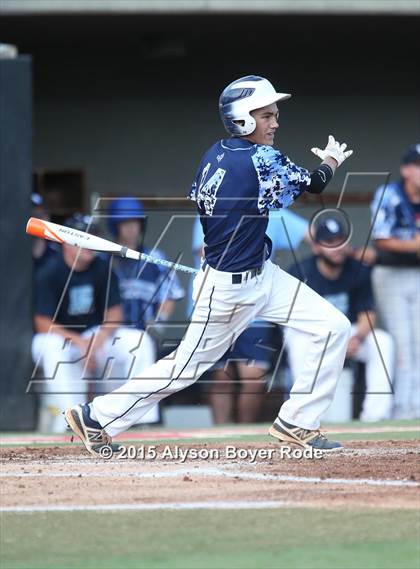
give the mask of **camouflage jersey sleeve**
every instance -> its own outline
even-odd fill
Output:
[[[252,157],[253,164],[257,174],[259,185],[258,207],[260,211],[271,209],[278,209],[290,206],[311,184],[311,176],[309,171],[296,165],[286,156],[269,146],[259,145]]]
[[[404,198],[405,196],[403,192],[399,190],[398,185],[392,183],[388,185],[380,186],[376,191],[371,206],[372,227],[372,239],[386,239],[395,238],[405,240],[410,240],[415,236],[417,229],[414,215],[411,207]]]

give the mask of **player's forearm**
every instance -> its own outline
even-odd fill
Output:
[[[194,250],[193,249],[193,254],[199,256],[200,258],[204,257],[204,243],[201,247]]]
[[[104,317],[103,325],[99,329],[96,334],[95,345],[100,345],[110,336],[115,332],[115,330],[123,324],[123,314],[121,305],[116,305],[106,310]]]
[[[358,314],[357,325],[357,336],[361,339],[359,340],[364,340],[367,336],[372,330],[376,323],[376,313],[372,311],[363,312]]]
[[[173,313],[175,309],[175,301],[170,299],[163,302],[159,310],[159,316],[161,316],[160,320],[167,320]]]
[[[327,158],[318,168],[311,173],[311,181],[310,185],[306,189],[309,193],[318,194],[322,193],[332,178],[335,170],[336,169],[330,166],[329,161],[337,163],[333,159]]]
[[[338,167],[338,162],[333,158],[329,156],[327,156],[323,161],[321,164],[322,165],[326,165],[330,167],[333,173],[333,175]]]
[[[416,236],[416,237],[410,240],[404,240],[395,238],[383,239],[379,239],[375,240],[376,247],[380,250],[385,251],[397,253],[419,253],[420,247],[420,236]]]
[[[119,304],[109,308],[105,311],[103,323],[110,327],[114,325],[117,327],[123,323],[123,315],[122,306]]]

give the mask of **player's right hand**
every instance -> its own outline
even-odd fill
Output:
[[[346,142],[341,144],[337,141],[336,141],[332,135],[329,135],[327,145],[324,150],[315,147],[310,150],[323,161],[328,157],[333,158],[336,162],[339,167],[344,161],[347,158],[353,154],[353,150],[346,150],[347,146]]]

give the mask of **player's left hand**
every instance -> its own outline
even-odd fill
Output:
[[[340,144],[332,135],[329,135],[327,145],[324,150],[315,147],[311,149],[314,154],[323,160],[329,157],[333,158],[336,162],[339,167],[344,161],[347,158],[353,154],[353,150],[346,150],[348,144],[344,143]]]
[[[357,354],[362,344],[361,338],[359,336],[355,335],[350,338],[347,348],[347,352],[346,356],[349,358],[355,357]]]

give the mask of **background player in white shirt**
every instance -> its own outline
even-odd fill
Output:
[[[370,267],[351,257],[352,250],[346,241],[346,229],[340,220],[330,216],[318,225],[312,247],[314,254],[289,268],[288,272],[303,281],[347,316],[352,324],[351,336],[347,348],[347,356],[348,360],[363,361],[366,365],[366,390],[360,420],[365,421],[379,421],[391,418],[392,400],[392,389],[394,374],[395,348],[391,335],[379,328],[375,328],[376,320],[375,304],[372,289]],[[292,375],[298,376],[307,348],[299,333],[289,328],[285,338]]]

